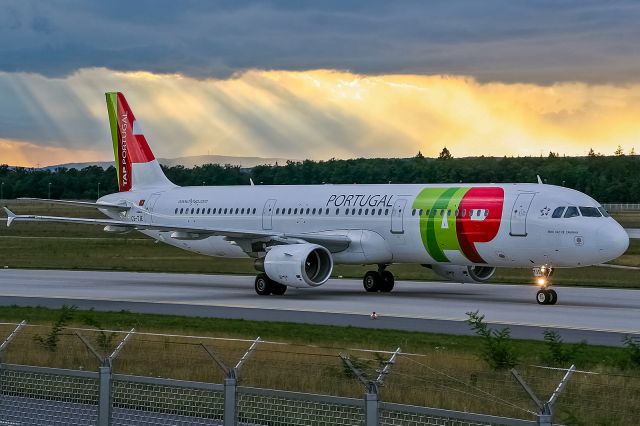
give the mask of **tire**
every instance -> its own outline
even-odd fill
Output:
[[[272,281],[265,273],[256,275],[255,283],[254,287],[257,294],[263,296],[270,295],[272,292]]]
[[[393,290],[395,281],[394,279],[394,275],[389,271],[385,270],[380,274],[381,276],[380,291],[385,292],[390,292]]]
[[[368,271],[365,275],[363,279],[363,285],[364,289],[368,292],[375,292],[380,291],[380,284],[382,280],[379,273],[375,271]]]
[[[539,290],[536,294],[536,299],[537,303],[541,305],[545,305],[549,303],[550,297],[550,293],[546,290]]]
[[[271,294],[280,296],[285,294],[286,290],[287,290],[287,286],[279,283],[273,282],[272,281],[272,285]]]
[[[556,291],[552,289],[550,289],[549,291],[548,289],[549,297],[550,300],[549,300],[548,304],[553,305],[557,304],[558,298]]]

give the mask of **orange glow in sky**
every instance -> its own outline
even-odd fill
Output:
[[[318,159],[364,157],[409,157],[420,151],[426,156],[436,156],[445,145],[456,157],[485,155],[489,156],[546,155],[550,151],[568,155],[586,155],[590,148],[611,155],[619,145],[627,152],[633,147],[640,148],[640,84],[618,85],[592,85],[585,83],[560,83],[548,86],[532,84],[482,83],[466,76],[383,75],[371,76],[328,70],[293,72],[252,70],[221,80],[199,80],[179,75],[152,74],[147,72],[118,72],[102,69],[82,69],[67,78],[56,79],[26,74],[14,75],[25,94],[25,105],[48,117],[53,133],[24,139],[9,136],[0,140],[0,163],[29,166],[111,159],[111,147],[103,92],[111,90],[124,91],[158,158],[208,154]],[[92,119],[84,121],[75,114],[64,112],[65,104],[59,100],[62,95],[71,97],[79,103],[74,107]]]

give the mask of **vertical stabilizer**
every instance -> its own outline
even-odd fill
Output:
[[[105,93],[113,144],[118,183],[120,192],[142,189],[168,187],[175,186],[165,176],[159,164],[155,158],[139,125],[123,94],[118,92]]]

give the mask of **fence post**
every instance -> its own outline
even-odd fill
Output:
[[[234,377],[225,377],[224,382],[224,426],[235,426],[236,424],[237,413],[236,408],[236,400],[237,392],[236,394],[237,379]]]
[[[395,364],[397,356],[400,354],[402,348],[398,347],[387,362],[385,361],[384,366],[381,370],[377,371],[379,374],[375,380],[369,380],[364,372],[353,365],[348,355],[340,353],[339,355],[345,365],[352,371],[354,375],[366,388],[366,392],[364,396],[365,410],[365,426],[378,426],[379,422],[379,386],[384,385],[384,379],[390,372],[391,367]]]
[[[514,377],[523,388],[537,407],[539,411],[537,415],[537,424],[540,426],[553,426],[553,411],[558,398],[566,386],[569,380],[576,369],[575,365],[572,365],[567,371],[554,391],[548,401],[541,401],[520,375],[515,368],[510,371]]]
[[[378,388],[376,383],[372,381],[369,385],[367,392],[364,399],[365,405],[365,426],[378,426],[379,422],[379,399]]]
[[[250,356],[255,351],[258,344],[263,341],[258,336],[250,346],[241,358],[233,368],[229,368],[218,355],[203,344],[200,345],[214,361],[223,372],[225,376],[224,381],[224,403],[223,426],[235,426],[237,419],[237,385],[239,372]]]
[[[99,368],[99,394],[98,417],[98,426],[110,426],[111,422],[112,398],[112,387],[111,364],[110,360],[107,357]]]
[[[99,374],[99,389],[98,412],[98,426],[110,426],[112,419],[112,363],[117,357],[126,343],[136,331],[133,327],[124,338],[120,342],[113,352],[108,356],[104,356],[97,351],[86,338],[76,331],[76,335],[94,355],[100,361]]]

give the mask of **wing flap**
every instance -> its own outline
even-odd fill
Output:
[[[71,200],[56,200],[52,199],[32,198],[18,198],[18,200],[36,203],[47,203],[56,204],[79,207],[104,209],[118,211],[126,211],[130,210],[131,206],[113,204],[100,202],[91,202]]]

